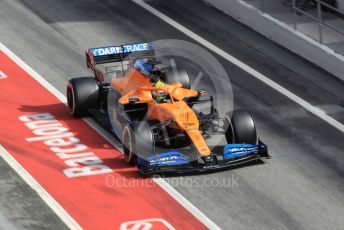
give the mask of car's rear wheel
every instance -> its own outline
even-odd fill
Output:
[[[225,127],[227,124],[225,135],[228,143],[238,143],[253,144],[257,144],[258,138],[257,140],[257,135],[255,123],[251,113],[245,110],[235,110],[232,115],[230,119],[228,113],[227,113],[224,119],[224,123]]]
[[[123,130],[122,139],[123,150],[125,159],[128,163],[132,164],[136,163],[137,156],[144,158],[153,154],[153,147],[154,143],[153,136],[149,123],[143,122],[134,121],[125,126]]]
[[[171,68],[169,68],[165,73],[165,78],[164,80],[168,83],[172,83],[177,82],[181,83],[183,88],[189,89],[191,88],[190,81],[188,73],[184,70],[175,70]]]
[[[81,77],[79,78],[73,78],[68,81],[67,90],[67,101],[69,110],[72,115],[76,117],[88,116],[88,109],[98,106],[99,94],[99,89],[98,85],[96,81],[93,77]]]

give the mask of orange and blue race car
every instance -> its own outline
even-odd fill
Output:
[[[123,145],[124,159],[131,164],[135,164],[142,173],[209,171],[241,164],[269,157],[266,145],[258,139],[254,121],[250,113],[245,110],[235,110],[220,117],[214,105],[212,96],[207,95],[207,91],[191,89],[189,76],[186,71],[169,67],[159,67],[159,62],[150,43],[127,44],[127,45],[92,48],[86,51],[86,64],[94,73],[95,77],[82,77],[70,79],[67,86],[67,99],[70,112],[74,117],[92,116],[115,135]],[[208,103],[211,111],[206,114],[196,109],[194,105]],[[217,140],[215,145],[208,143],[211,138]]]

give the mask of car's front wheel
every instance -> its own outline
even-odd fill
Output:
[[[124,127],[122,137],[122,141],[124,156],[126,161],[131,164],[135,164],[138,156],[144,159],[145,158],[152,155],[154,150],[154,145],[153,134],[150,126],[148,122],[143,122],[133,121]]]
[[[224,119],[225,133],[226,138],[228,143],[238,143],[253,144],[257,144],[258,139],[257,136],[256,128],[254,120],[250,112],[249,112],[245,110],[235,110],[232,114],[231,118],[229,117],[229,113],[227,113]]]

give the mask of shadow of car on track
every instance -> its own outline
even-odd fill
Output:
[[[20,111],[32,114],[35,113],[39,114],[40,113],[49,113],[51,114],[59,120],[76,120],[76,118],[72,117],[69,112],[68,109],[65,104],[61,103],[56,103],[54,104],[46,104],[38,105],[22,104],[20,108],[19,109]]]

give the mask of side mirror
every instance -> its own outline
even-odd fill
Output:
[[[200,95],[204,95],[208,94],[208,91],[203,89],[199,90],[198,91],[199,96]]]

